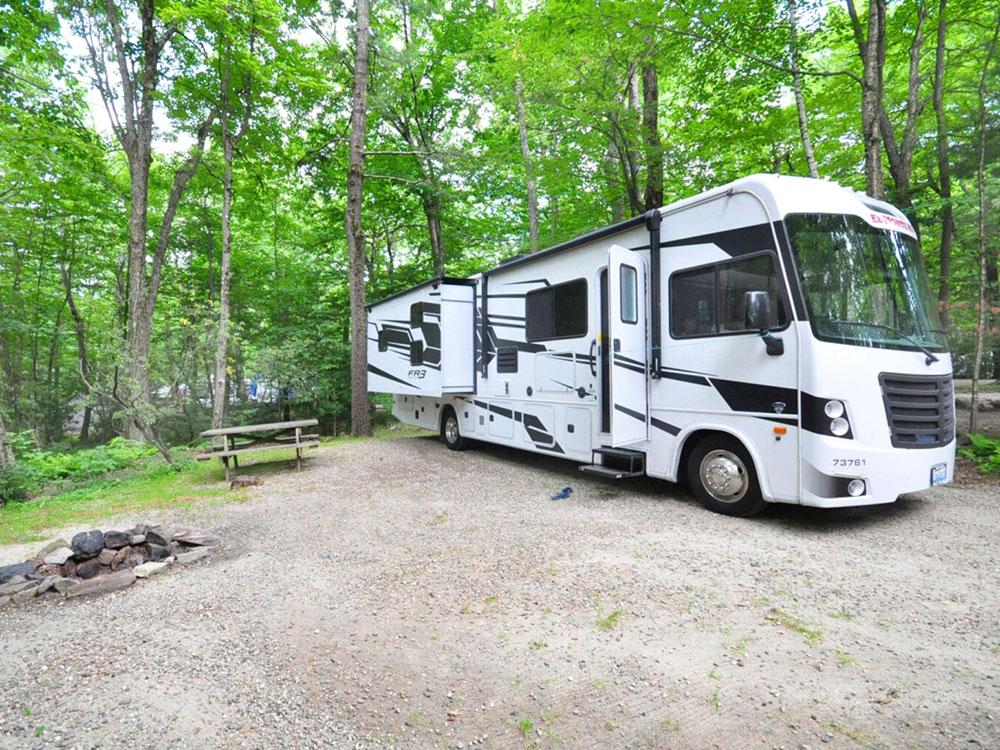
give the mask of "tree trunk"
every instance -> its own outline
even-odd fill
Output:
[[[651,59],[642,67],[643,123],[643,133],[646,155],[646,172],[645,209],[649,210],[663,206],[663,157],[658,129],[658,76],[655,62]],[[648,38],[647,42],[650,58],[652,58],[652,39]]]
[[[867,190],[868,194],[878,199],[885,198],[881,158],[882,144],[879,115],[882,104],[882,92],[884,49],[885,11],[885,0],[870,0],[867,37],[864,48],[863,61],[864,62],[862,96],[862,130],[865,153],[865,167]]]
[[[938,192],[943,202],[942,213],[941,236],[939,251],[939,290],[938,299],[943,327],[947,332],[950,327],[950,288],[951,247],[954,233],[953,209],[951,203],[951,182],[949,156],[949,137],[943,100],[946,33],[947,29],[946,10],[947,0],[940,0],[939,5],[933,100],[937,125],[936,148],[939,175]]]
[[[532,253],[538,249],[538,207],[533,165],[528,139],[528,134],[523,93],[523,82],[519,75],[515,80],[515,94],[519,134],[520,149],[525,171],[529,225],[529,246]]]
[[[362,208],[367,112],[367,97],[369,70],[369,0],[357,0],[356,7],[355,58],[346,210],[345,215],[346,232],[349,252],[349,284],[352,328],[351,389],[351,432],[355,435],[372,435],[367,386],[367,320],[365,278],[365,245],[362,221]]]
[[[978,110],[978,149],[977,186],[979,209],[978,224],[979,266],[977,320],[974,361],[972,375],[970,406],[969,432],[974,433],[976,428],[978,388],[984,353],[987,318],[988,249],[986,231],[986,220],[988,207],[985,187],[987,128],[987,81],[990,67],[997,43],[997,36],[1000,31],[1000,14],[998,12],[994,26],[994,33],[983,65],[978,88],[979,105]]]
[[[228,331],[230,307],[231,264],[231,227],[233,155],[234,137],[230,127],[229,89],[231,70],[231,48],[227,42],[222,79],[222,105],[221,126],[224,156],[223,191],[221,222],[222,245],[221,250],[219,314],[214,364],[212,429],[222,428],[225,419],[227,371]]]
[[[443,239],[441,224],[441,202],[437,191],[436,178],[432,172],[427,172],[430,182],[421,189],[421,200],[427,223],[435,276],[442,277],[445,269]],[[364,258],[364,248],[362,244],[361,251],[362,258]]]
[[[15,460],[12,447],[9,441],[3,416],[2,410],[0,410],[0,471],[13,468],[15,464]]]
[[[799,71],[800,55],[798,41],[798,22],[796,0],[789,0],[790,39],[791,47],[790,52],[793,72],[793,88],[798,116],[800,135],[808,166],[810,177],[819,178],[819,172],[810,136],[808,124],[808,118],[802,85],[801,75]]]
[[[88,441],[92,410],[89,400],[92,392],[90,386],[90,371],[86,341],[85,324],[81,314],[76,306],[72,291],[71,270],[64,265],[61,270],[64,285],[66,302],[74,325],[74,330],[77,344],[78,366],[80,375],[86,389],[88,402],[85,406],[84,415],[80,431],[80,440],[84,442]]]

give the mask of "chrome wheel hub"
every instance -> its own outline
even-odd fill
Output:
[[[700,466],[700,477],[705,488],[712,497],[721,502],[731,503],[739,501],[745,495],[749,485],[749,477],[745,466],[740,458],[732,452],[724,450],[716,450],[708,453],[703,459]]]
[[[450,443],[453,444],[459,440],[460,436],[457,420],[455,417],[450,416],[446,419],[444,431],[446,440]]]

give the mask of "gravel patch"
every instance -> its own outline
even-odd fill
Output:
[[[317,450],[301,474],[269,464],[248,468],[265,479],[246,501],[152,519],[126,518],[108,528],[147,521],[203,528],[224,541],[208,558],[97,599],[60,601],[0,609],[0,747],[414,747],[844,747],[994,747],[1000,744],[1000,514],[995,481],[910,495],[890,506],[834,512],[779,506],[755,520],[734,519],[707,513],[683,489],[652,480],[612,483],[579,475],[570,463],[491,446],[455,454],[428,437],[342,444]],[[0,548],[0,562],[21,560],[41,544]],[[566,501],[548,497],[569,482],[576,492]]]

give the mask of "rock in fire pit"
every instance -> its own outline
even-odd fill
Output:
[[[69,542],[60,539],[45,545],[36,556],[22,563],[0,567],[0,607],[27,602],[44,595],[74,597],[110,592],[129,586],[138,578],[147,578],[172,566],[190,564],[207,556],[210,548],[220,545],[220,540],[199,531],[141,524],[129,530],[93,530],[79,533]]]

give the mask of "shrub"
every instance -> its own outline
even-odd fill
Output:
[[[117,437],[106,444],[94,448],[65,453],[46,451],[38,451],[28,454],[24,459],[24,463],[38,474],[43,481],[90,479],[111,472],[131,467],[139,460],[156,452],[154,447]]]
[[[33,473],[26,467],[16,463],[12,468],[0,470],[0,509],[8,503],[27,500],[30,496],[32,487],[34,483]]]
[[[969,434],[970,444],[960,450],[961,454],[976,463],[981,473],[1000,473],[1000,439],[989,438],[983,435]]]

